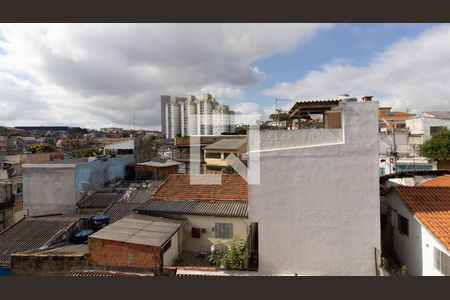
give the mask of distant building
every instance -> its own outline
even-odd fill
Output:
[[[441,112],[423,112],[422,116],[413,118],[406,120],[406,125],[409,129],[411,135],[416,135],[420,137],[417,143],[421,144],[430,138],[436,132],[442,127],[450,128],[450,112],[443,111]]]
[[[382,196],[383,242],[387,251],[391,251],[400,265],[406,266],[409,275],[418,276],[435,276],[450,275],[450,187],[409,186],[398,186],[389,191]]]
[[[173,155],[173,159],[184,164],[183,166],[186,173],[191,173],[191,163],[200,163],[201,167],[200,172],[205,172],[205,147],[215,143],[222,140],[237,139],[241,140],[243,139],[247,139],[247,135],[224,135],[204,136],[200,136],[196,135],[192,136],[179,137],[175,138]],[[196,149],[200,155],[195,155],[191,152],[191,148]]]
[[[204,159],[205,163],[204,168],[205,168],[204,172],[205,174],[216,173],[221,173],[225,171],[233,172],[233,170],[229,170],[229,165],[226,159],[230,154],[234,154],[237,158],[242,159],[242,155],[247,151],[247,138],[242,138],[240,139],[223,139],[207,146],[204,149]]]
[[[161,96],[161,124],[163,137],[168,138],[172,138],[195,135],[219,135],[223,133],[235,133],[234,122],[234,112],[230,111],[228,106],[219,104],[210,94],[205,94],[202,99],[196,99],[195,96],[188,96],[187,98],[170,96]]]
[[[164,180],[171,174],[178,174],[179,165],[182,163],[172,160],[160,159],[158,160],[149,161],[147,162],[137,163],[135,167],[135,180]]]

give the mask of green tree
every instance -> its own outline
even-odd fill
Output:
[[[102,154],[102,150],[97,148],[91,148],[87,149],[81,149],[73,151],[69,154],[74,158],[80,158],[94,156]]]
[[[29,146],[28,150],[33,153],[51,152],[54,150],[52,146],[45,144],[34,144]]]
[[[247,249],[245,240],[235,237],[229,245],[221,243],[215,245],[216,249],[209,258],[210,263],[220,266],[226,269],[243,269],[245,261],[248,259],[249,255]]]
[[[421,147],[421,151],[422,155],[429,159],[431,161],[441,161],[450,160],[450,130],[444,127],[443,127],[433,135],[432,138],[423,143]]]
[[[276,121],[287,121],[289,120],[289,116],[288,113],[284,112],[280,112],[282,113],[271,114],[269,117],[271,120]]]

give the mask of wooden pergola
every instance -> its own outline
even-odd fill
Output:
[[[308,119],[310,114],[321,114],[324,116],[325,112],[330,110],[338,105],[340,100],[327,100],[305,101],[300,101],[295,103],[288,113],[289,117],[289,123],[292,130],[292,122],[295,118],[299,120],[302,118]]]

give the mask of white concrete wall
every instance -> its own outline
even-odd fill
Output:
[[[341,104],[343,112],[343,129],[319,129],[288,131],[275,131],[268,133],[275,138],[267,138],[265,131],[261,137],[260,168],[260,185],[249,185],[249,221],[258,223],[259,263],[259,272],[266,274],[345,275],[376,275],[375,249],[380,249],[380,218],[378,152],[378,102],[350,102]],[[282,136],[276,139],[277,133]]]
[[[249,225],[248,220],[244,218],[230,217],[199,216],[193,215],[184,215],[188,220],[184,227],[183,238],[183,250],[197,252],[209,252],[212,245],[221,242],[229,242],[233,239],[215,239],[215,232],[211,229],[215,227],[215,223],[233,223],[233,232],[234,236],[242,238],[246,241],[249,230]],[[201,228],[205,228],[206,232],[201,234],[201,238],[191,238],[191,227]]]
[[[422,237],[422,263],[423,269],[422,276],[444,276],[441,272],[434,268],[434,248],[437,248],[448,256],[450,256],[450,251],[443,247],[443,246],[430,232],[424,225],[421,229]],[[450,262],[447,258],[447,270],[450,270],[448,263]]]
[[[422,276],[422,228],[408,208],[399,197],[396,193],[389,193],[386,197],[386,204],[398,214],[399,214],[409,220],[409,235],[407,236],[403,235],[398,229],[398,217],[391,218],[391,223],[393,226],[393,248],[397,259],[401,265],[405,265],[407,268],[408,274],[415,276]]]
[[[125,155],[104,161],[100,160],[74,164],[24,164],[22,168],[23,193],[24,209],[29,211],[30,216],[33,215],[57,213],[74,213],[76,204],[81,196],[80,191],[101,187],[107,181],[117,178],[123,178],[125,173],[125,166],[134,162],[134,155]],[[83,182],[88,182],[88,184],[83,184]]]
[[[31,168],[23,167],[22,171],[23,191],[23,203],[24,209],[29,211],[30,216],[55,213],[74,213],[77,200],[75,186],[75,166],[65,166],[67,167],[51,168],[44,167],[38,168]]]
[[[178,257],[180,244],[179,246],[179,241],[181,241],[181,234],[182,230],[180,230],[172,236],[171,241],[171,247],[164,253],[163,254],[163,265],[166,266],[172,266]]]

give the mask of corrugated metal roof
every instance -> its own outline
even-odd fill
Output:
[[[237,138],[235,139],[223,139],[216,142],[205,147],[206,150],[234,150],[236,151],[240,149],[245,146],[247,142],[247,138]]]
[[[107,226],[91,235],[88,239],[101,239],[117,241],[128,243],[159,247],[163,246],[179,229],[184,224],[184,220],[171,219],[167,218],[136,214],[132,214],[112,224]]]
[[[154,276],[154,273],[143,273],[125,272],[121,271],[101,270],[79,270],[77,271],[73,271],[66,273],[66,276],[75,277],[107,277],[126,276]]]
[[[111,217],[110,222],[111,223],[115,222],[131,214],[133,211],[135,209],[142,204],[150,200],[153,195],[163,182],[161,181],[151,181],[147,183],[147,188],[132,188],[127,191],[119,202],[114,202],[108,207],[104,210],[103,214],[107,215]]]
[[[4,230],[0,234],[0,267],[9,268],[10,266],[10,257],[12,253],[22,252],[42,247],[48,244],[55,236],[71,227],[73,225],[80,220],[80,216],[66,216],[62,215],[60,216],[32,217],[26,218],[22,220],[10,227]]]
[[[431,111],[429,112],[423,112],[423,116],[429,116],[441,119],[450,119],[450,111]]]
[[[168,159],[170,160],[164,161],[166,162],[151,161],[139,163],[135,164],[141,166],[158,167],[168,167],[177,165],[181,164],[179,162],[172,160]]]
[[[89,195],[84,198],[78,203],[78,208],[82,208],[107,207],[108,206],[112,203],[116,202],[120,200],[124,193],[122,192],[95,192],[94,194],[90,195]]]
[[[18,253],[17,254],[25,255],[50,256],[68,256],[75,255],[77,256],[82,255],[86,255],[89,253],[87,244],[68,244],[48,249],[35,249]]]
[[[241,217],[248,217],[248,203],[243,201],[218,201],[214,202],[185,200],[153,200],[145,203],[138,207],[136,211],[140,212],[176,214],[202,215],[209,216],[218,216]]]

